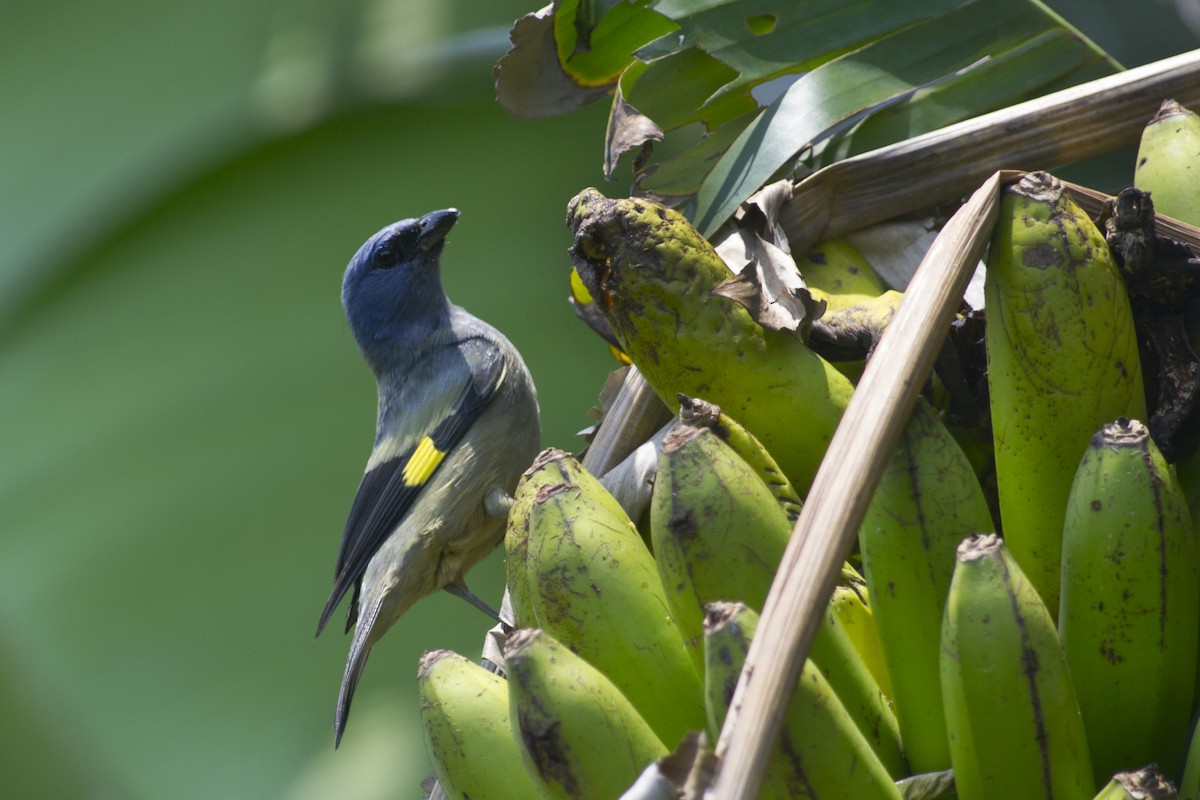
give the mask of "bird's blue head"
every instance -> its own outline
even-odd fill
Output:
[[[426,337],[447,319],[451,305],[442,288],[439,259],[446,235],[456,222],[460,212],[452,208],[432,212],[418,219],[405,219],[388,226],[376,233],[362,245],[348,265],[343,278],[342,299],[346,315],[356,341],[364,357],[378,373],[412,350],[415,343]]]

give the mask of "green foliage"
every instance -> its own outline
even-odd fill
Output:
[[[604,161],[610,171],[621,153],[641,149],[634,166],[636,187],[671,203],[687,203],[689,215],[704,234],[711,235],[745,199],[774,176],[795,169],[801,157],[808,169],[1111,72],[1117,64],[1036,0],[927,0],[918,4],[880,0],[849,4],[836,0],[796,3],[773,0],[652,0],[648,2],[606,4],[559,2],[548,16],[526,18],[524,36],[498,69],[501,102],[515,114],[529,116],[564,112],[603,96],[596,89],[606,74],[616,87]],[[550,35],[558,42],[559,61],[548,64],[533,42]],[[596,32],[583,56],[577,50],[591,29]],[[651,152],[651,143],[665,139],[662,156]],[[702,135],[682,131],[699,122]],[[579,91],[563,93],[573,83]]]

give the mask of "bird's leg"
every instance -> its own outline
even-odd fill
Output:
[[[514,502],[514,498],[501,488],[497,486],[487,494],[484,499],[484,508],[486,513],[493,518],[506,519],[511,508]]]
[[[461,577],[454,581],[445,585],[443,588],[449,593],[465,600],[483,612],[488,616],[494,620],[499,621],[499,614],[487,604],[470,591]]]

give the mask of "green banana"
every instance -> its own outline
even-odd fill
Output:
[[[733,275],[717,253],[681,213],[640,198],[609,200],[594,189],[586,189],[569,202],[567,221],[575,237],[571,252],[578,275],[607,318],[618,342],[670,409],[678,409],[677,392],[714,402],[753,433],[773,455],[799,493],[806,492],[853,390],[849,380],[788,332],[763,329],[742,306],[711,291]]]
[[[507,579],[517,627],[541,627],[601,671],[626,695],[663,741],[677,742],[689,731],[704,727],[702,679],[673,618],[655,562],[633,523],[602,485],[571,456],[553,448],[540,454],[518,483],[505,537]]]
[[[1168,777],[1180,776],[1197,672],[1197,648],[1200,625],[1200,560],[1185,495],[1143,423],[1122,418],[1097,431],[1083,456],[1069,496],[1063,534],[1061,598],[1058,627],[1085,724],[1097,782],[1116,772],[1155,762]]]
[[[841,239],[830,239],[815,245],[797,260],[797,265],[808,289],[815,299],[826,301],[826,313],[859,304],[884,294],[889,288],[857,249]]]
[[[1192,225],[1200,225],[1200,116],[1169,98],[1163,102],[1156,114],[1144,128],[1138,151],[1134,182],[1136,188],[1150,192],[1156,211]]]
[[[830,600],[830,609],[845,631],[856,651],[878,685],[880,690],[890,703],[895,700],[873,611],[869,599],[869,591],[864,581],[848,585],[836,585]]]
[[[801,499],[779,465],[758,439],[743,426],[714,404],[701,399],[679,394],[677,398],[680,404],[679,417],[682,422],[690,425],[709,428],[723,441],[748,465],[753,469],[772,492],[792,524],[798,519],[802,506]]]
[[[509,714],[513,738],[520,742],[522,758],[529,775],[540,788],[542,797],[551,800],[616,798],[630,786],[647,765],[666,754],[668,750],[626,697],[608,678],[545,631],[522,629],[510,635],[504,650],[508,675]]]
[[[1111,779],[1097,794],[1093,800],[1171,800],[1178,796],[1176,787],[1171,784],[1153,764],[1137,771],[1116,773]]]
[[[722,600],[739,601],[760,610],[789,539],[792,527],[779,504],[751,467],[709,429],[680,424],[665,439],[651,501],[650,526],[655,558],[672,612],[689,641],[701,641],[704,604]],[[896,778],[908,774],[894,712],[835,614],[828,610],[813,644],[811,655],[889,770]]]
[[[1194,726],[1190,736],[1190,743],[1188,747],[1183,774],[1178,787],[1180,800],[1200,800],[1200,726]]]
[[[924,400],[919,398],[885,469],[885,474],[860,526],[859,543],[878,633],[891,682],[895,710],[910,767],[916,773],[941,771],[950,768],[950,753],[941,701],[939,662],[942,619],[959,543],[969,534],[992,530],[991,516],[972,466],[966,456]]]
[[[1052,619],[1038,593],[996,535],[988,534],[969,538],[957,550],[957,562],[948,595],[943,628],[941,664],[942,693],[957,791],[961,800],[1006,799],[1087,800],[1095,791],[1085,732],[1068,669]]]
[[[1071,482],[1089,438],[1100,426],[1120,416],[1147,418],[1134,324],[1124,284],[1101,233],[1056,179],[1045,173],[1030,173],[1005,190],[989,252],[985,283],[987,358],[1000,510],[1006,544],[1049,608],[1057,608],[1062,522]]]
[[[821,672],[810,659],[801,673],[787,711],[777,750],[772,754],[763,783],[762,798],[811,798],[815,800],[842,798],[901,798],[900,793],[888,772]],[[715,603],[708,606],[705,624],[706,683],[710,736],[718,736],[757,625],[758,615],[743,603]]]
[[[527,800],[538,795],[538,790],[524,768],[519,748],[510,726],[508,690],[504,679],[466,658],[449,650],[425,652],[418,666],[418,691],[421,721],[427,750],[439,783],[450,800],[486,797],[498,800]]]
[[[865,354],[870,351],[893,316],[903,298],[903,292],[890,290],[863,256],[847,242],[833,239],[814,246],[796,262],[807,288],[814,299],[825,302],[825,312],[813,322],[811,344],[851,380],[858,381],[865,365]]]

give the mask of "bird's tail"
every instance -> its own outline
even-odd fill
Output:
[[[334,724],[335,740],[335,748],[339,745],[347,723],[351,704],[356,688],[364,668],[372,646],[371,634],[379,609],[377,604],[369,608],[363,609],[351,644],[338,698]]]

